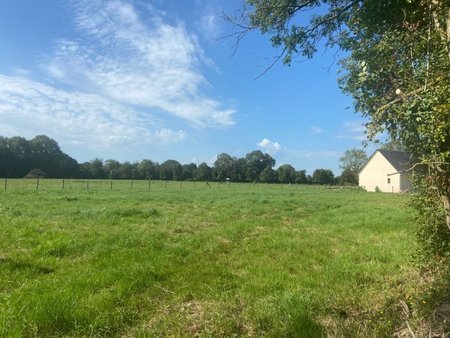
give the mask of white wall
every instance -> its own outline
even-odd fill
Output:
[[[401,188],[400,182],[402,175],[396,174],[397,170],[391,165],[381,153],[377,151],[366,165],[362,170],[359,175],[359,185],[368,191],[375,191],[377,186],[382,192],[400,192]],[[389,176],[388,174],[394,174]]]

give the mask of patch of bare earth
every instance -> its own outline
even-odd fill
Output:
[[[231,307],[215,301],[197,300],[194,299],[180,304],[163,305],[154,313],[150,319],[139,327],[139,332],[143,332],[152,336],[165,337],[226,337],[230,335],[244,337],[254,337],[254,331],[251,325],[246,324],[242,316],[242,310],[241,305]],[[134,337],[136,334],[136,329],[124,334],[124,338]],[[169,321],[173,323],[173,327],[164,327],[164,321]]]

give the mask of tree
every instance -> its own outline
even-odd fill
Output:
[[[275,61],[281,60],[289,65],[296,56],[311,58],[318,49],[319,44],[323,42],[326,47],[337,47],[345,52],[346,57],[340,60],[341,76],[339,83],[342,89],[353,97],[355,110],[368,120],[367,135],[369,140],[377,140],[379,133],[387,132],[392,139],[399,140],[406,149],[414,154],[418,161],[414,168],[415,183],[417,194],[415,205],[423,222],[431,233],[440,233],[436,238],[424,236],[423,244],[433,243],[443,250],[434,250],[434,254],[443,257],[450,252],[450,104],[450,23],[450,1],[398,0],[369,0],[365,1],[345,0],[246,0],[249,6],[241,17],[245,20],[240,22],[230,17],[241,29],[236,33],[239,41],[248,31],[256,29],[271,36],[271,44],[282,51]],[[429,211],[440,216],[430,218]]]
[[[88,179],[86,178],[91,178],[91,163],[89,162],[84,162],[79,165],[80,175],[80,177],[83,178]]]
[[[343,171],[347,169],[354,173],[358,173],[363,166],[364,166],[368,159],[367,155],[366,154],[363,150],[359,149],[352,149],[345,151],[344,155],[340,158],[340,163],[341,161],[340,167]]]
[[[109,159],[104,162],[104,166],[103,169],[110,179],[115,179],[119,178],[119,169],[121,165],[117,160]]]
[[[23,177],[32,169],[36,168],[32,163],[30,146],[28,141],[22,137],[15,136],[9,139],[8,143],[8,147],[12,155],[12,162],[9,167],[10,177]]]
[[[63,152],[61,150],[57,142],[46,135],[38,135],[29,141],[29,148],[31,153],[30,164],[28,164],[35,168],[39,168],[46,172],[47,176],[51,178],[62,177],[73,177],[78,175],[78,162]]]
[[[194,163],[188,163],[190,164],[186,164],[182,165],[183,170],[182,175],[183,180],[193,180],[194,175],[196,170],[197,170],[197,165]]]
[[[246,176],[247,180],[251,182],[255,182],[259,180],[260,175],[264,169],[268,167],[271,168],[275,165],[275,160],[268,154],[263,154],[260,150],[256,150],[249,153],[245,156],[245,168]]]
[[[23,177],[33,169],[39,168],[46,172],[46,176],[51,178],[60,177],[77,177],[79,174],[79,166],[76,160],[75,160],[63,152],[56,141],[44,135],[39,135],[28,141],[24,137],[0,138],[0,172],[3,177]]]
[[[121,163],[119,167],[116,170],[116,178],[121,179],[130,179],[134,178],[133,175],[133,164],[129,163],[131,162],[126,161],[126,162]]]
[[[308,178],[306,175],[306,171],[304,170],[298,170],[300,171],[296,171],[296,178],[295,182],[301,184],[305,184],[309,183]]]
[[[279,183],[294,183],[296,179],[296,173],[295,168],[288,164],[284,164],[277,169]]]
[[[181,164],[178,161],[174,160],[167,160],[160,165],[160,178],[164,180],[181,180],[182,178],[183,169]]]
[[[357,173],[356,173],[352,170],[348,168],[347,168],[345,169],[344,169],[341,175],[337,179],[337,183],[341,185],[358,185],[359,181],[359,177]]]
[[[236,162],[236,181],[239,182],[245,182],[246,180],[246,162],[245,158],[238,158]]]
[[[0,177],[13,177],[11,173],[11,165],[17,161],[16,155],[12,153],[9,147],[9,139],[5,137],[0,136]]]
[[[343,170],[341,175],[338,180],[338,183],[344,185],[358,185],[358,176],[359,172],[368,160],[366,153],[360,149],[351,149],[346,151],[340,159],[340,168]]]
[[[325,185],[330,185],[334,184],[334,175],[332,171],[328,169],[316,169],[313,173],[312,177],[312,181],[314,184]]]
[[[225,153],[219,154],[214,164],[214,168],[213,173],[214,179],[220,181],[224,181],[228,178],[232,180],[232,181],[236,181],[237,175],[237,159]]]
[[[273,170],[270,166],[268,166],[264,168],[259,177],[259,181],[266,183],[274,183],[277,181],[278,177],[277,171]]]
[[[138,164],[137,168],[139,177],[143,179],[155,179],[159,177],[156,174],[156,164],[150,160],[146,159],[144,159]]]
[[[33,168],[40,168],[45,172],[47,177],[57,177],[61,176],[61,173],[59,163],[59,158],[62,153],[59,146],[56,141],[52,139],[45,135],[38,135],[29,141],[29,147],[31,154],[30,161]]]
[[[89,173],[90,177],[90,178],[101,179],[106,178],[107,175],[106,174],[104,170],[103,164],[103,160],[98,158],[96,158],[90,161]]]
[[[194,175],[194,180],[199,181],[208,181],[212,179],[212,168],[211,168],[204,162],[202,162],[198,167]]]

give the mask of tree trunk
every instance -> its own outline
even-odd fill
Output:
[[[446,27],[446,38],[447,48],[449,62],[450,60],[450,7],[448,7],[447,10]]]
[[[447,226],[449,229],[450,231],[450,201],[448,195],[444,195],[443,197],[442,195],[442,201],[444,206],[444,210],[446,213],[446,222]]]

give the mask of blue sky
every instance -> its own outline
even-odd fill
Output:
[[[183,163],[213,163],[215,156],[223,152],[240,158],[255,148],[270,153],[279,165],[289,163],[297,169],[306,169],[309,173],[318,168],[328,168],[339,174],[339,158],[347,149],[360,148],[364,135],[361,118],[353,113],[351,99],[340,92],[336,82],[337,64],[333,62],[334,52],[318,53],[313,60],[293,63],[289,68],[278,63],[263,76],[256,79],[277,54],[266,37],[254,32],[242,40],[233,58],[234,38],[219,39],[233,30],[221,17],[223,12],[234,13],[242,3],[238,0],[224,2],[217,0],[48,0],[44,1],[2,0],[0,18],[0,135],[9,137],[17,135],[29,138],[39,134],[45,134],[57,140],[62,150],[81,162],[97,157],[122,161],[136,161],[146,158],[161,162],[171,158]]]

